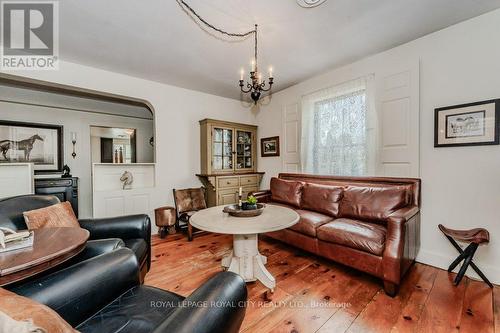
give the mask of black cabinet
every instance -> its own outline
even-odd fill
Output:
[[[70,202],[76,216],[78,217],[78,177],[73,177],[69,178],[49,178],[35,179],[35,194],[54,195],[58,197],[61,202],[68,201]]]

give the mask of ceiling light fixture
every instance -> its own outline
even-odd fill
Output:
[[[242,68],[240,74],[239,86],[242,93],[250,93],[250,97],[254,102],[256,104],[262,96],[263,91],[264,92],[270,91],[274,82],[273,71],[272,67],[269,68],[269,74],[268,83],[262,78],[262,74],[258,69],[258,25],[255,23],[255,29],[244,33],[231,33],[216,27],[209,23],[197,13],[183,0],[177,0],[183,9],[193,15],[202,23],[207,27],[219,33],[230,37],[245,38],[253,34],[254,36],[254,57],[251,62],[250,79],[249,83],[244,81],[244,71]]]
[[[297,0],[298,5],[305,8],[311,8],[316,7],[320,5],[326,1],[327,0]]]

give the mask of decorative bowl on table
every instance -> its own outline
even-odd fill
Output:
[[[265,204],[257,203],[255,209],[243,209],[237,204],[231,205],[224,207],[223,212],[236,217],[253,217],[261,215],[265,207]]]

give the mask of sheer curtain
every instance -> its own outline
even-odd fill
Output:
[[[376,142],[376,117],[373,100],[373,74],[303,96],[302,101],[302,130],[301,157],[302,171],[307,173],[331,175],[359,176],[373,174],[376,160],[375,152]]]

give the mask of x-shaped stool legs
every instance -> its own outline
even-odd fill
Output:
[[[456,249],[460,254],[452,263],[449,267],[447,272],[451,272],[463,259],[464,261],[454,281],[454,285],[458,285],[463,277],[469,265],[473,268],[473,269],[490,288],[494,288],[492,284],[476,265],[472,261],[474,255],[478,247],[478,243],[470,243],[464,251],[451,236],[445,235],[450,242]]]

